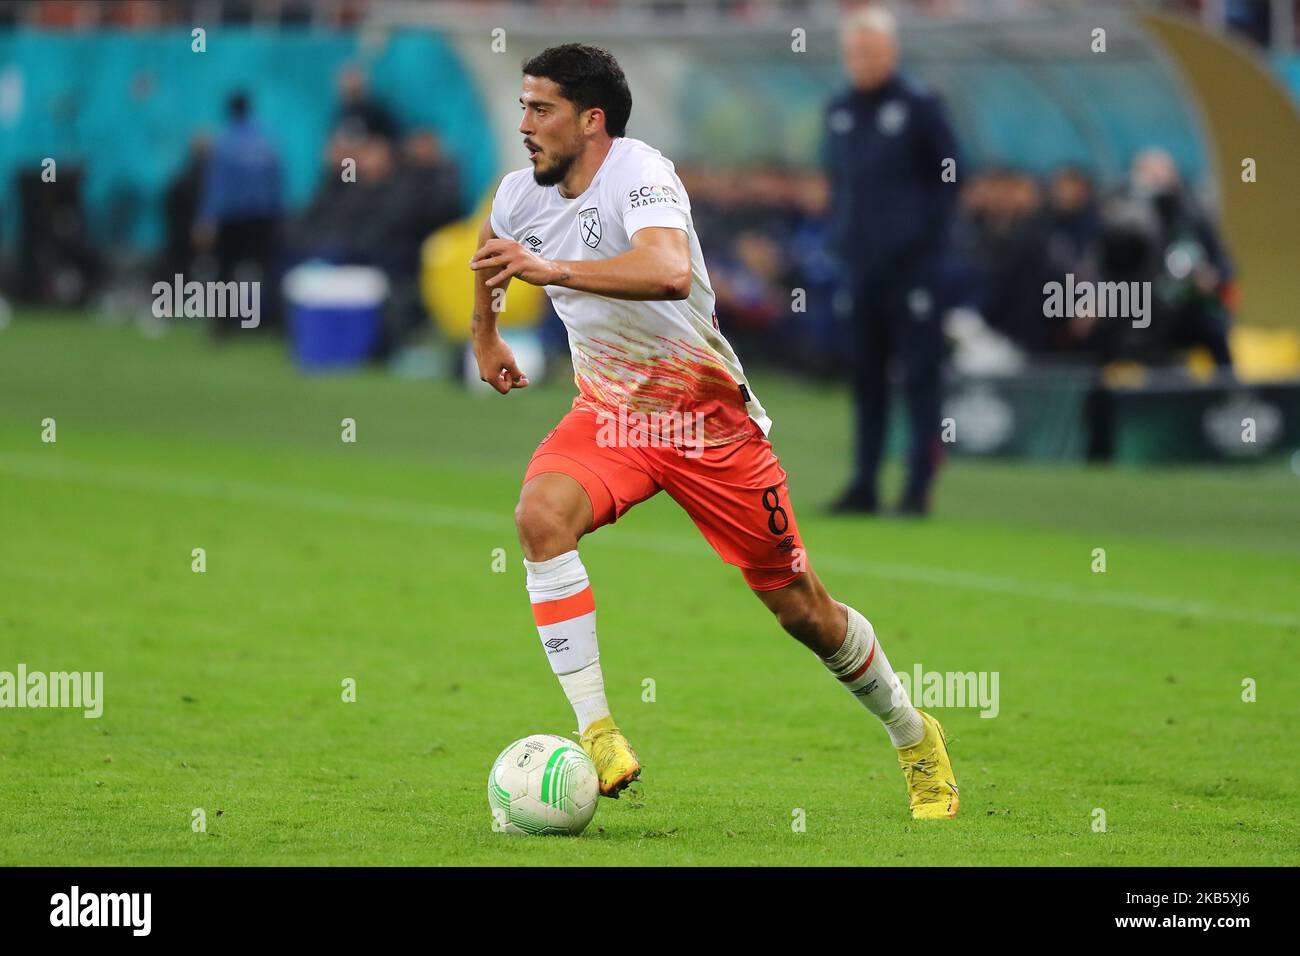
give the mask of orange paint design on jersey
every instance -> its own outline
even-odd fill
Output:
[[[574,404],[617,414],[620,407],[631,413],[701,413],[704,417],[703,445],[710,446],[722,445],[750,435],[749,418],[738,385],[711,350],[677,339],[658,336],[651,340],[638,341],[624,336],[629,348],[601,339],[588,340],[602,351],[590,352],[585,343],[573,345],[575,380],[580,393]]]

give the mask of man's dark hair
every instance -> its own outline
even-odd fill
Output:
[[[632,98],[624,73],[615,59],[607,50],[589,45],[573,43],[549,48],[524,63],[521,69],[524,75],[550,79],[559,86],[561,96],[574,103],[579,112],[598,107],[604,111],[606,132],[613,137],[624,136],[632,104]]]
[[[243,91],[237,91],[228,98],[226,106],[227,115],[233,120],[243,120],[249,113],[251,104],[248,94]]]

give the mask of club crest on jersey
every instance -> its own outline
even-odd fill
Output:
[[[881,108],[877,117],[877,124],[880,132],[888,136],[898,135],[902,130],[908,119],[908,109],[906,103],[896,100],[885,103]]]
[[[597,208],[592,207],[580,211],[578,223],[581,236],[585,244],[592,248],[597,248],[601,238],[601,227]]]

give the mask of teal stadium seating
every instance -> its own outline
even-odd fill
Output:
[[[321,150],[337,103],[336,75],[341,66],[361,56],[359,34],[321,31],[262,32],[227,28],[207,34],[207,52],[194,53],[186,31],[55,33],[26,30],[0,33],[0,196],[11,197],[14,173],[52,156],[61,164],[86,159],[85,203],[92,229],[101,240],[149,251],[161,242],[163,229],[161,201],[168,182],[182,166],[191,133],[219,128],[226,96],[238,88],[252,92],[256,114],[281,148],[289,200],[295,206],[306,203],[320,175]],[[412,30],[394,33],[369,67],[372,89],[406,126],[427,125],[437,130],[451,156],[459,163],[466,209],[494,182],[493,132],[484,120],[479,94],[451,47],[436,33]],[[1,234],[10,242],[16,233],[16,209],[5,201]]]

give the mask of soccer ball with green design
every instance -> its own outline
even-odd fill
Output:
[[[559,736],[541,734],[523,738],[507,746],[494,762],[488,779],[488,797],[494,831],[532,835],[579,835],[594,816],[598,797],[598,776],[594,764],[575,742]]]

